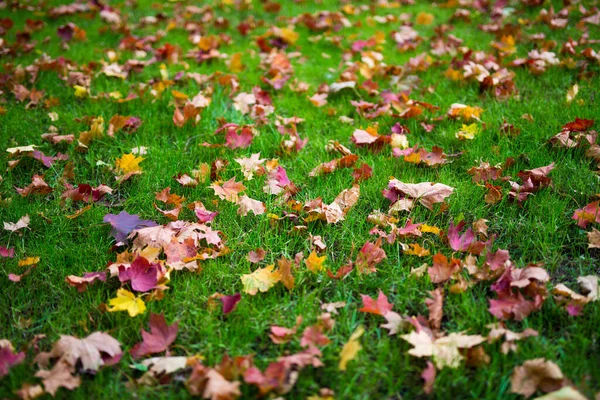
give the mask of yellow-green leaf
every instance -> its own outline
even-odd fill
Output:
[[[264,268],[259,269],[250,274],[246,274],[241,277],[244,292],[251,295],[255,295],[258,291],[265,292],[281,280],[281,275],[279,271],[273,271],[275,265],[269,265]]]

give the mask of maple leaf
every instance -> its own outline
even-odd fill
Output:
[[[133,289],[138,292],[146,292],[154,288],[157,285],[159,268],[157,264],[152,264],[144,257],[139,256],[130,264],[129,268],[123,265],[119,266],[119,280],[122,282],[130,282]]]
[[[37,175],[32,176],[32,183],[24,188],[16,188],[16,190],[22,197],[26,197],[33,194],[38,194],[42,195],[51,193],[53,189],[44,181],[43,176]]]
[[[295,383],[297,376],[289,373],[291,366],[281,359],[280,361],[269,364],[264,373],[255,367],[248,368],[244,373],[244,381],[249,384],[257,386],[261,395],[264,395],[273,391],[282,394],[289,392]]]
[[[588,204],[584,207],[575,211],[571,219],[577,220],[577,224],[582,228],[586,228],[589,223],[600,223],[600,201],[595,201]]]
[[[443,317],[443,311],[444,293],[443,288],[438,288],[433,291],[428,292],[432,298],[425,299],[425,302],[428,308],[429,312],[429,316],[428,320],[433,331],[440,330],[441,326],[441,321]]]
[[[241,166],[243,175],[246,180],[252,180],[254,176],[254,173],[264,173],[264,169],[261,165],[267,160],[265,159],[260,159],[260,152],[253,154],[247,158],[238,158],[234,160]]]
[[[151,354],[159,353],[168,350],[168,347],[173,343],[176,338],[178,330],[178,321],[171,325],[167,325],[165,319],[164,314],[157,314],[151,313],[149,325],[150,327],[150,333],[142,329],[141,333],[143,341],[135,345],[130,351],[131,355],[135,358],[139,358]]]
[[[9,248],[2,246],[0,246],[0,257],[11,258],[15,257],[14,256],[14,248]]]
[[[319,325],[314,325],[306,328],[303,332],[300,344],[303,347],[321,347],[329,344],[331,340],[323,334],[323,327]]]
[[[362,347],[358,339],[364,334],[365,330],[363,326],[361,325],[353,332],[348,341],[344,345],[340,353],[340,359],[338,367],[341,371],[346,371],[348,362],[356,358],[358,353]]]
[[[71,370],[71,366],[64,362],[60,361],[50,370],[41,370],[36,373],[35,376],[43,379],[44,388],[46,392],[54,396],[59,388],[63,387],[69,390],[73,390],[81,385],[81,377],[72,375]]]
[[[352,178],[353,176],[354,183],[358,183],[358,182],[366,180],[372,177],[372,169],[368,164],[364,163],[361,166],[353,169]]]
[[[377,242],[373,243],[367,241],[362,247],[360,251],[354,264],[358,270],[359,273],[370,274],[368,273],[377,272],[375,266],[382,262],[387,256],[385,252],[381,247],[381,239],[378,239]]]
[[[599,300],[598,299],[598,277],[594,275],[580,276],[577,280],[580,286],[581,295],[575,292],[563,284],[559,284],[554,287],[552,291],[554,297],[558,304],[567,304],[566,308],[570,315],[575,316],[580,315],[583,308],[587,303]]]
[[[120,158],[115,161],[115,166],[118,172],[124,174],[132,174],[141,173],[142,171],[139,163],[145,159],[142,157],[137,157],[131,153],[129,154],[125,154]]]
[[[145,227],[154,227],[159,226],[153,221],[140,219],[138,215],[132,215],[122,210],[119,214],[107,214],[103,217],[103,221],[110,224],[112,228],[111,233],[117,242],[118,243],[125,243],[129,234],[133,231]]]
[[[235,129],[229,129],[225,135],[226,141],[225,146],[231,148],[229,149],[245,148],[249,147],[253,140],[254,136],[251,129],[247,127],[244,127],[239,130],[240,133],[238,134]]]
[[[223,200],[225,200],[236,203],[238,202],[239,198],[238,194],[247,188],[241,183],[235,181],[235,178],[231,178],[231,179],[225,182],[221,185],[214,183],[208,187],[212,188],[217,196]]]
[[[266,213],[266,208],[265,203],[257,200],[252,199],[244,194],[238,201],[239,208],[238,211],[238,215],[246,216],[251,211],[256,215],[260,215]]]
[[[163,378],[176,372],[188,367],[191,363],[195,362],[194,358],[181,356],[174,357],[170,356],[171,357],[154,357],[143,360],[140,364],[147,368],[147,372],[142,377],[137,380],[138,384],[155,385],[159,382],[159,378]]]
[[[7,340],[0,340],[0,377],[8,375],[10,368],[19,364],[25,359],[25,353],[21,352],[15,353],[12,344]]]
[[[459,351],[459,349],[467,349],[480,344],[485,341],[485,338],[479,335],[465,335],[461,333],[451,333],[450,335],[434,339],[422,328],[418,333],[414,331],[409,334],[400,336],[414,347],[407,352],[416,357],[432,357],[434,363],[437,369],[441,369],[446,367],[453,368],[458,368],[461,362],[464,358]]]
[[[29,215],[26,215],[22,217],[15,223],[4,222],[4,230],[6,230],[12,232],[16,232],[20,231],[20,230],[28,227],[30,222],[30,218]]]
[[[97,280],[104,282],[106,281],[106,272],[97,272],[85,273],[82,278],[74,275],[70,275],[65,278],[66,282],[70,285],[77,288],[78,292],[82,293],[86,290],[88,285],[93,284]]]
[[[361,294],[361,296],[363,303],[363,307],[359,311],[383,316],[392,310],[393,306],[388,300],[385,294],[380,290],[378,295],[377,300],[375,300],[369,296]]]
[[[252,263],[257,263],[263,260],[266,253],[264,249],[258,248],[258,249],[250,251],[247,256],[248,261]]]
[[[298,316],[296,319],[296,325],[292,328],[288,328],[274,325],[269,328],[271,332],[269,335],[270,339],[276,344],[283,344],[288,342],[291,340],[292,336],[296,334],[298,328],[303,320],[302,316]]]
[[[410,247],[403,251],[404,254],[409,255],[415,255],[419,257],[422,257],[430,255],[430,251],[428,249],[421,247],[421,245],[417,243],[410,244]]]
[[[112,365],[119,361],[122,355],[122,351],[119,342],[107,333],[99,332],[95,332],[82,339],[72,336],[62,335],[59,340],[55,342],[50,352],[43,352],[38,354],[34,360],[38,364],[43,367],[47,367],[51,359],[59,358],[58,363],[65,362],[73,371],[79,360],[84,372],[97,372],[100,367],[106,365]]]
[[[386,193],[388,198],[393,201],[397,200],[399,195],[404,195],[411,199],[417,200],[422,204],[429,209],[432,209],[433,204],[442,202],[453,193],[454,188],[440,183],[424,182],[416,184],[411,184],[402,182],[396,179],[391,179],[388,185],[388,189],[394,193]],[[393,196],[391,199],[389,196]]]
[[[325,268],[323,264],[327,258],[327,256],[323,256],[319,257],[315,251],[312,251],[311,253],[305,261],[305,263],[309,271],[313,273],[317,273],[321,271],[325,270]]]
[[[234,381],[232,382],[228,380],[216,370],[212,368],[208,368],[199,363],[195,366],[189,378],[185,384],[192,395],[202,395],[203,399],[220,400],[233,400],[237,398],[242,394],[239,389],[240,381]]]
[[[295,279],[292,271],[293,265],[291,261],[285,258],[278,259],[278,271],[281,277],[281,281],[288,290],[294,289],[295,285]]]
[[[435,254],[433,257],[433,266],[428,268],[428,273],[430,277],[432,283],[441,283],[446,281],[450,279],[452,275],[459,271],[460,271],[460,260],[452,259],[449,264],[447,257],[440,253]]]
[[[94,188],[90,185],[86,184],[80,184],[74,189],[69,183],[64,186],[68,189],[63,192],[61,196],[61,200],[70,199],[74,202],[80,202],[78,201],[88,202],[92,201],[97,202],[103,198],[107,194],[112,193],[113,189],[105,185],[100,185]]]
[[[234,310],[241,299],[241,295],[240,293],[236,293],[233,295],[224,295],[219,298],[223,305],[223,314],[228,314]]]
[[[456,132],[455,137],[460,140],[473,140],[478,133],[479,135],[479,127],[477,124],[473,123],[474,124],[467,125],[463,124],[460,130]]]
[[[498,318],[503,319],[511,319],[522,320],[535,310],[540,310],[547,296],[547,292],[544,283],[549,280],[548,273],[542,268],[534,266],[529,266],[523,269],[519,269],[509,266],[505,270],[501,277],[490,288],[498,294],[498,299],[489,299],[490,304],[489,311]]]
[[[524,338],[538,336],[538,332],[532,329],[528,328],[521,332],[514,332],[509,330],[505,328],[503,324],[499,323],[495,324],[491,324],[486,326],[491,329],[488,335],[488,342],[492,343],[503,337],[505,338],[505,342],[501,345],[501,350],[504,354],[508,354],[511,351],[517,351],[517,346],[515,342]]]
[[[453,103],[447,113],[450,118],[462,118],[466,123],[472,119],[476,119],[474,120],[480,121],[479,117],[484,110],[479,107],[473,107],[457,103]]]
[[[257,270],[250,274],[244,274],[241,278],[245,293],[252,295],[256,295],[258,291],[263,292],[267,291],[282,279],[280,271],[274,271],[274,265],[269,265],[264,268],[257,269]]]
[[[450,246],[454,251],[464,251],[468,250],[473,243],[475,239],[475,235],[470,227],[468,228],[464,234],[460,235],[460,231],[462,230],[465,225],[465,221],[461,221],[458,225],[455,226],[452,221],[448,229],[448,238]]]
[[[117,293],[117,297],[109,300],[109,305],[108,312],[126,311],[129,313],[130,317],[134,317],[145,312],[146,308],[144,301],[140,297],[136,297],[133,293],[130,292],[125,289],[118,289]]]
[[[526,397],[530,397],[538,390],[545,392],[551,392],[560,389],[565,383],[565,378],[559,367],[554,363],[541,358],[526,361],[523,365],[514,368],[511,378],[511,392],[520,394]]]

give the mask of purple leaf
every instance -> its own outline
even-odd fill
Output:
[[[152,227],[158,225],[153,221],[140,219],[138,215],[132,215],[123,210],[122,212],[117,215],[113,214],[108,214],[104,216],[103,221],[112,225],[112,229],[111,233],[118,243],[126,243],[127,237],[133,230],[145,227]]]
[[[138,292],[146,292],[152,289],[156,286],[158,279],[158,266],[155,264],[150,264],[148,260],[143,257],[139,256],[132,262],[128,269],[124,265],[119,266],[119,280],[122,282],[130,281],[132,289]]]

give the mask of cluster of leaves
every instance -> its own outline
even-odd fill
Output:
[[[488,220],[449,215],[450,204],[461,201],[459,188],[430,177],[467,157],[472,142],[491,134],[483,107],[454,102],[437,106],[421,99],[436,88],[422,86],[419,78],[443,66],[444,79],[471,87],[498,103],[519,100],[518,75],[533,79],[556,67],[575,72],[582,82],[597,75],[600,56],[589,36],[600,26],[600,9],[567,1],[557,13],[552,6],[536,8],[536,20],[512,20],[524,10],[542,5],[540,1],[451,1],[437,6],[454,10],[448,22],[438,25],[432,38],[423,37],[419,27],[434,24],[434,14],[398,12],[414,1],[377,2],[391,14],[372,17],[370,6],[346,3],[338,9],[258,20],[246,12],[256,6],[276,15],[282,11],[278,2],[222,1],[202,6],[178,4],[171,11],[130,21],[127,6],[111,6],[101,1],[79,2],[59,6],[0,4],[32,14],[13,36],[11,18],[0,19],[0,55],[6,57],[0,77],[0,114],[9,119],[15,109],[43,109],[52,123],[33,145],[16,135],[6,147],[6,177],[25,183],[0,194],[1,207],[11,207],[12,195],[29,202],[58,200],[70,222],[93,210],[101,210],[105,230],[113,239],[108,265],[79,275],[65,274],[63,285],[73,287],[73,297],[83,292],[112,293],[97,305],[97,313],[119,313],[140,319],[149,314],[149,332],[140,327],[141,343],[118,341],[113,333],[97,331],[81,338],[64,333],[46,352],[40,349],[41,334],[16,349],[17,338],[0,339],[0,379],[31,356],[40,369],[14,393],[25,399],[77,389],[85,376],[106,368],[124,367],[122,345],[134,361],[129,388],[183,383],[190,394],[211,399],[234,399],[242,396],[243,383],[260,396],[290,393],[304,369],[325,367],[339,309],[354,307],[342,301],[321,303],[316,319],[297,316],[294,327],[270,324],[268,337],[278,352],[275,360],[263,360],[260,354],[222,355],[220,363],[211,364],[173,344],[187,327],[146,309],[166,303],[182,279],[202,279],[204,264],[240,253],[243,246],[230,238],[234,223],[221,217],[233,206],[238,220],[267,221],[274,231],[303,238],[310,253],[256,248],[245,256],[252,267],[223,293],[215,292],[206,300],[206,308],[226,318],[242,304],[257,304],[257,297],[297,291],[305,281],[333,284],[374,277],[397,247],[406,257],[428,260],[410,271],[417,282],[434,286],[423,298],[428,313],[397,313],[382,289],[375,299],[362,292],[363,312],[384,318],[381,327],[411,345],[406,354],[426,360],[421,374],[424,394],[432,394],[439,372],[460,367],[483,368],[491,362],[490,349],[500,340],[502,354],[518,351],[517,342],[541,335],[535,329],[509,330],[509,323],[524,321],[552,299],[570,317],[581,316],[598,301],[598,275],[578,276],[579,293],[554,280],[543,261],[520,266],[488,231]],[[148,196],[158,217],[149,218],[131,210],[123,197],[140,185],[149,164],[160,162],[160,150],[138,145],[124,152],[121,147],[145,129],[145,122],[137,115],[80,115],[77,121],[85,130],[70,134],[55,109],[64,100],[116,106],[136,101],[144,107],[166,104],[165,126],[184,136],[196,129],[204,119],[211,119],[213,130],[186,137],[184,154],[191,145],[212,157],[192,170],[179,170],[170,185]],[[492,166],[491,158],[461,172],[472,183],[485,188],[484,202],[493,208],[504,201],[522,212],[541,193],[552,188],[556,163],[518,171],[514,157]],[[572,383],[554,362],[538,357],[513,368],[510,392],[528,397],[543,391],[542,399],[582,399],[585,389]],[[344,140],[328,139],[323,151],[334,156],[314,162],[304,181],[291,175],[305,153],[317,151],[303,128],[307,121],[288,112],[281,98],[294,96],[336,124],[354,125]],[[101,30],[118,36],[118,44],[103,49],[102,60],[77,61],[41,53],[36,33],[61,21],[51,37],[67,55],[71,46],[88,39],[79,17],[101,21]],[[445,298],[477,289],[486,293],[488,315],[497,321],[478,333],[459,332],[445,317]],[[593,120],[576,118],[548,140],[548,145],[600,163],[600,152]],[[306,83],[296,70],[305,61],[299,33],[335,48],[340,62],[334,77]],[[316,232],[324,226],[338,229],[368,206],[364,216],[371,238],[353,244],[350,254],[341,254]],[[356,324],[336,355],[338,371],[351,369],[362,348],[361,337],[375,327]],[[377,162],[391,159],[399,168],[413,168],[424,178],[413,181],[383,176],[377,197],[363,189],[378,179]],[[487,51],[471,49],[449,31],[461,25],[496,36]],[[557,55],[557,43],[541,33],[524,35],[524,29],[562,30],[576,18],[581,38],[564,40]],[[10,289],[25,282],[45,257],[22,255],[16,266],[27,270],[7,273]],[[96,159],[102,182],[74,173],[107,147],[118,147],[120,156],[106,162]],[[572,206],[574,224],[584,229],[600,222],[600,200],[579,208]],[[22,213],[18,219],[3,221],[6,237],[26,240],[32,217]],[[332,203],[325,200],[331,193],[314,194],[315,181],[351,175],[351,182],[336,191]],[[362,24],[390,28],[363,40],[338,34]],[[428,44],[430,48],[399,65],[387,64],[386,51],[404,55]],[[227,52],[234,41],[229,33],[234,14],[237,32],[250,54]],[[13,259],[21,256],[8,241],[0,247],[0,260],[14,270]],[[70,97],[61,100],[45,87],[42,77],[56,79]],[[522,132],[506,120],[497,135],[514,138]],[[164,40],[173,31],[189,34],[185,47]],[[594,227],[587,233],[590,248],[600,248],[600,232]],[[208,113],[217,101],[232,112],[218,118]],[[323,386],[313,399],[332,399],[335,393]],[[580,86],[574,85],[565,96],[568,105],[575,101]],[[199,68],[217,64],[218,70],[209,75],[193,71]],[[448,146],[423,146],[422,142],[444,138]],[[243,74],[254,67],[260,81],[249,82]],[[106,91],[100,82],[119,82],[120,90]],[[249,152],[259,142],[269,142],[264,152]],[[475,29],[470,20],[477,16],[487,20]],[[366,203],[389,205],[386,210],[375,209]],[[203,202],[184,193],[205,194]],[[524,56],[519,47],[536,46]],[[514,170],[518,180],[503,174]]]

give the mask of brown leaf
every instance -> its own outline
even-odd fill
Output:
[[[522,365],[515,368],[511,377],[511,392],[523,395],[528,398],[538,390],[547,393],[560,389],[565,383],[565,379],[563,374],[559,367],[554,363],[541,358],[529,360]]]

